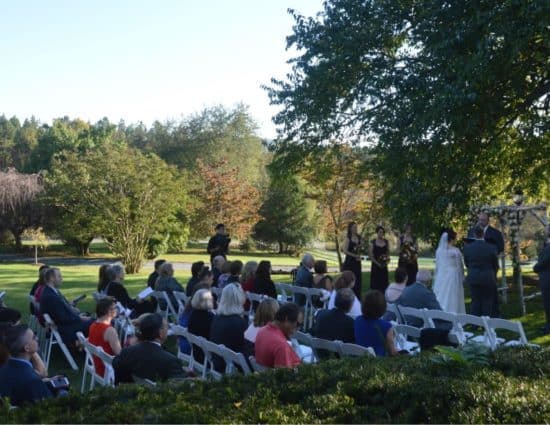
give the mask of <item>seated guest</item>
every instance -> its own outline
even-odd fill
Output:
[[[341,289],[348,288],[354,288],[355,282],[355,274],[351,271],[348,270],[343,272],[336,280],[334,284],[334,289],[330,295],[330,296],[327,308],[332,310],[335,306],[335,301],[337,292]],[[352,307],[348,314],[350,316],[353,318],[357,317],[361,315],[361,304],[355,296]]]
[[[154,381],[164,381],[186,377],[181,363],[177,357],[162,348],[162,344],[167,339],[168,324],[159,313],[151,313],[140,318],[138,328],[138,344],[125,348],[113,359],[113,366],[115,373],[115,383],[129,382],[133,382],[133,376]]]
[[[396,302],[399,305],[421,309],[425,308],[433,310],[441,310],[441,307],[434,293],[427,286],[427,285],[431,278],[431,274],[429,270],[420,269],[417,274],[416,282],[406,287]],[[423,327],[423,320],[420,318],[407,316],[405,317],[407,324],[417,327]],[[443,322],[435,320],[435,324],[437,328],[446,329],[450,329],[449,322]]]
[[[396,282],[389,285],[385,292],[385,297],[387,302],[392,303],[396,302],[401,295],[403,291],[407,285],[408,273],[406,268],[402,267],[398,267],[395,271],[395,278]]]
[[[243,268],[243,264],[241,260],[236,260],[231,262],[230,269],[230,274],[227,280],[227,283],[240,283],[240,276]]]
[[[355,343],[354,330],[354,319],[347,315],[351,309],[356,298],[353,290],[349,288],[344,288],[336,291],[334,308],[329,310],[320,310],[317,314],[312,334],[316,337],[328,340],[339,340],[348,343]]]
[[[297,366],[301,363],[299,357],[291,347],[288,341],[298,327],[298,320],[301,313],[299,307],[293,303],[286,303],[280,307],[276,314],[273,322],[269,323],[258,331],[255,344],[255,354],[256,360],[260,365],[271,368],[279,368],[277,367],[292,368]]]
[[[69,303],[59,290],[63,281],[61,273],[58,268],[49,268],[45,273],[46,286],[42,292],[40,306],[41,314],[48,314],[57,326],[60,334],[64,342],[71,344],[77,340],[76,333],[80,331],[87,337],[90,324],[94,321],[89,317],[79,313],[79,311]]]
[[[190,298],[185,305],[184,309],[181,313],[178,320],[178,324],[184,328],[188,328],[189,321],[192,311],[192,304],[191,299],[195,292],[202,289],[210,290],[210,285],[207,283],[200,283],[195,285],[194,286],[194,292],[192,293]],[[181,353],[186,354],[191,354],[191,347],[189,343],[185,337],[178,337],[179,349]]]
[[[39,269],[39,273],[37,282],[33,286],[28,294],[35,297],[35,301],[39,303],[40,296],[45,284],[44,276],[46,270],[50,267],[47,265],[42,265]],[[35,315],[40,312],[35,311],[34,305],[31,302],[29,305],[30,313]],[[39,292],[38,297],[37,296],[37,291]]]
[[[299,267],[297,270],[294,285],[309,288],[313,287],[313,275],[311,269],[314,265],[315,261],[313,256],[307,252],[303,257]],[[306,297],[302,294],[296,294],[294,297],[296,303],[300,306],[304,306],[306,302]]]
[[[148,276],[147,285],[149,287],[152,289],[155,289],[155,285],[160,275],[160,269],[162,265],[167,261],[163,259],[159,259],[154,262],[154,271]]]
[[[177,310],[178,302],[172,292],[184,292],[184,289],[177,280],[173,277],[174,273],[173,264],[165,262],[160,267],[159,272],[160,274],[155,284],[154,289],[157,291],[164,291],[168,293],[172,306]],[[166,307],[166,302],[163,300],[161,300],[161,308],[164,310]]]
[[[377,290],[369,290],[365,295],[362,306],[362,315],[356,318],[354,324],[354,331],[356,344],[367,347],[372,347],[377,356],[393,356],[397,354],[394,342],[394,335],[391,323],[380,318],[386,312],[386,302],[383,294]]]
[[[201,289],[196,291],[191,301],[192,309],[188,324],[188,331],[194,335],[210,339],[210,334],[211,324],[214,317],[212,311],[214,307],[212,294],[210,290],[206,289]],[[200,347],[194,346],[193,349],[193,357],[200,363],[202,363],[204,359],[204,353]]]
[[[191,277],[187,283],[185,291],[187,296],[191,297],[194,292],[193,287],[200,282],[199,274],[200,274],[204,267],[205,263],[202,261],[197,261],[199,262],[194,262],[191,267],[191,272],[192,276]]]
[[[31,403],[43,399],[52,397],[53,395],[49,388],[38,373],[34,369],[31,360],[37,352],[39,348],[37,339],[32,330],[25,325],[16,325],[5,328],[3,342],[10,356],[5,365],[0,368],[0,397],[9,397],[11,405],[20,406],[25,403]]]
[[[221,288],[221,289],[226,285],[230,275],[231,263],[232,262],[226,261],[225,261],[222,266],[221,268],[221,272],[214,286]]]
[[[216,314],[213,318],[210,331],[210,340],[215,343],[224,345],[228,348],[236,352],[243,352],[244,344],[244,333],[247,328],[247,322],[243,317],[244,311],[243,307],[245,299],[245,295],[240,286],[240,285],[229,284],[223,289]],[[216,355],[213,359],[215,370],[222,373],[225,369],[225,363],[223,359]]]
[[[145,313],[156,311],[157,302],[153,299],[143,300],[139,298],[135,299],[130,298],[126,289],[123,285],[122,282],[125,276],[125,272],[124,267],[120,264],[114,264],[109,267],[108,272],[110,282],[107,286],[106,295],[113,297],[124,306],[124,308],[133,310],[132,317],[137,317]]]
[[[103,294],[105,293],[107,286],[110,280],[108,270],[110,266],[109,264],[104,264],[99,267],[99,273],[97,291],[98,293]]]
[[[271,278],[271,262],[263,260],[259,263],[256,271],[253,288],[252,292],[259,294],[267,295],[272,298],[277,298],[277,294],[275,286]]]
[[[108,296],[99,300],[96,305],[96,310],[97,320],[90,325],[88,341],[92,344],[96,346],[102,347],[105,352],[110,355],[115,356],[119,354],[121,350],[121,346],[116,329],[111,324],[112,320],[117,316],[116,302],[114,298]],[[102,361],[94,355],[93,359],[96,373],[100,376],[104,376],[105,367]]]
[[[249,261],[244,265],[242,273],[240,278],[240,282],[242,286],[243,291],[245,292],[253,291],[255,274],[258,266],[258,263],[254,261]],[[247,299],[244,307],[245,311],[249,311],[250,307],[250,303]]]
[[[323,280],[326,275],[328,271],[327,266],[327,262],[324,260],[317,260],[314,264],[313,284],[313,288],[314,287],[318,288],[319,286],[320,281]]]
[[[5,307],[1,307],[0,310],[0,341],[2,341],[8,328],[20,324],[21,317],[21,313],[17,310]],[[36,373],[43,378],[47,378],[47,371],[45,365],[38,352],[36,352],[32,355],[30,360]],[[0,367],[6,363],[9,357],[9,353],[4,345],[0,342]]]
[[[218,255],[213,258],[212,263],[213,281],[213,285],[211,286],[217,286],[219,277],[222,273],[222,270],[223,266],[226,262],[226,260],[224,256]]]
[[[274,299],[270,298],[266,298],[260,302],[255,312],[254,319],[253,323],[249,325],[244,334],[245,341],[247,341],[253,344],[255,343],[257,334],[260,329],[266,325],[274,320],[275,314],[279,308],[279,303]]]

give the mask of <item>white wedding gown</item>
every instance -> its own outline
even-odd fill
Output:
[[[442,234],[436,254],[436,270],[434,279],[433,290],[440,304],[443,311],[455,313],[465,313],[464,289],[463,287],[464,275],[463,258],[459,249],[448,244],[448,236],[446,232]]]

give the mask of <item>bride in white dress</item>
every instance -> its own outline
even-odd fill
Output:
[[[443,232],[440,239],[439,245],[436,251],[436,270],[434,279],[433,290],[444,312],[465,313],[464,288],[463,289],[464,273],[463,258],[459,249],[454,246],[456,234],[453,230]]]

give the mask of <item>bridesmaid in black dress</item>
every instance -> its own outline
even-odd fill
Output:
[[[406,268],[408,277],[407,286],[412,285],[416,280],[416,275],[418,271],[418,251],[417,238],[412,233],[412,225],[406,224],[404,233],[400,237],[400,250],[398,266]]]
[[[342,272],[348,270],[353,272],[355,276],[355,284],[353,288],[355,294],[359,300],[361,300],[362,282],[361,257],[360,253],[361,245],[361,238],[358,232],[357,224],[351,221],[348,225],[347,234],[343,244],[343,251],[345,255],[345,260],[342,268]]]
[[[388,240],[384,238],[385,232],[384,228],[381,226],[376,227],[377,239],[372,240],[370,248],[371,266],[371,289],[375,289],[384,293],[389,284],[388,265],[390,259],[389,254],[389,244]]]

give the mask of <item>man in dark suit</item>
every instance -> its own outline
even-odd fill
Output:
[[[539,284],[541,289],[546,318],[546,324],[543,330],[543,334],[550,334],[550,226],[547,230],[547,237],[545,245],[534,267],[534,271],[539,274]]]
[[[157,280],[160,275],[160,267],[167,261],[163,259],[159,259],[154,262],[154,270],[148,277],[147,284],[151,289],[155,289],[155,284]]]
[[[15,325],[8,328],[5,333],[4,342],[11,357],[4,366],[0,368],[0,397],[9,397],[11,405],[18,406],[24,403],[33,402],[38,400],[52,397],[53,395],[49,388],[46,384],[34,369],[31,360],[38,350],[38,342],[32,330],[25,325]]]
[[[504,251],[505,245],[502,233],[497,229],[490,225],[490,218],[487,213],[481,212],[478,216],[478,221],[477,226],[483,227],[483,238],[486,242],[491,244],[496,247],[498,257],[504,255]],[[500,317],[499,300],[497,286],[495,285],[492,309],[491,310],[491,317]],[[469,237],[475,240],[474,230],[475,226],[469,230]],[[498,270],[498,265],[495,273],[495,277]]]
[[[45,273],[45,286],[41,296],[40,305],[41,314],[49,314],[51,318],[57,326],[60,334],[65,343],[72,343],[77,340],[76,333],[80,331],[86,336],[88,335],[88,329],[93,320],[89,317],[83,314],[79,314],[79,311],[69,303],[59,290],[63,280],[59,268],[49,268]]]
[[[215,256],[221,256],[225,259],[228,253],[229,245],[231,240],[227,234],[224,224],[218,223],[215,228],[216,234],[209,239],[207,246],[207,252],[210,254],[211,264],[213,266],[213,261]]]
[[[478,225],[474,229],[474,234],[475,240],[464,247],[464,259],[468,272],[465,281],[470,286],[472,302],[471,303],[471,314],[479,316],[488,316],[492,315],[494,299],[496,292],[496,272],[498,268],[498,263],[497,248],[484,240],[484,228]]]
[[[130,347],[124,348],[118,356],[113,359],[113,366],[115,373],[115,383],[133,382],[133,376],[148,379],[155,381],[165,381],[169,379],[185,378],[186,376],[181,363],[177,357],[163,349],[161,345],[166,339],[168,327],[167,322],[157,313],[151,313],[140,319],[139,325],[139,342],[135,345]]]
[[[312,334],[316,337],[328,340],[339,340],[348,343],[355,343],[354,328],[354,320],[346,314],[351,310],[355,297],[354,291],[348,288],[344,288],[337,291],[335,299],[335,308],[328,310],[320,310],[317,315]]]
[[[411,285],[405,287],[400,297],[397,299],[396,304],[407,307],[411,307],[419,309],[425,308],[431,310],[442,310],[442,309],[433,291],[426,286],[431,278],[430,270],[420,269],[417,274],[416,282]],[[423,321],[418,318],[408,316],[404,319],[412,326],[419,327],[423,327]],[[446,322],[440,322],[436,321],[436,327],[441,328],[450,328]]]

